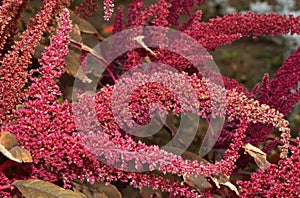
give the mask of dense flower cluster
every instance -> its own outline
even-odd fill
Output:
[[[30,98],[26,98],[21,109],[15,112],[16,120],[10,124],[1,127],[2,130],[6,130],[16,135],[17,139],[22,139],[22,145],[32,151],[34,163],[27,166],[23,173],[19,173],[18,177],[29,173],[33,177],[43,178],[52,181],[57,181],[59,175],[67,181],[80,175],[84,166],[97,163],[96,158],[93,163],[83,157],[89,155],[78,142],[76,136],[72,137],[72,133],[75,129],[70,112],[70,104],[64,101],[61,105],[56,99],[61,95],[59,88],[52,79],[61,76],[65,63],[64,58],[68,52],[67,46],[69,42],[69,38],[68,34],[71,29],[67,11],[64,11],[61,16],[56,35],[52,37],[50,45],[46,50],[40,62],[43,67],[31,72],[36,74],[40,74],[41,78],[35,77],[30,78],[31,85],[28,91]],[[78,172],[70,168],[71,166],[76,167]],[[52,171],[48,172],[48,166],[52,167]],[[73,156],[73,152],[78,153],[77,157]],[[60,148],[66,148],[63,150]]]
[[[104,19],[106,20],[109,20],[111,18],[113,11],[114,5],[113,0],[105,0],[103,1],[104,5],[104,13],[105,11],[104,15]]]
[[[259,102],[252,99],[248,100],[246,96],[242,93],[226,90],[226,120],[229,122],[239,119],[241,121],[240,128],[238,129],[241,134],[233,142],[232,148],[236,148],[233,152],[229,152],[231,157],[224,164],[229,164],[226,173],[234,169],[234,162],[238,157],[238,150],[242,143],[246,128],[245,123],[250,122],[255,123],[257,122],[266,124],[267,123],[279,128],[283,133],[282,135],[285,146],[283,146],[284,152],[283,156],[286,155],[288,144],[289,133],[288,122],[284,120],[282,114],[266,105],[260,105]],[[191,111],[191,101],[181,101],[179,109],[175,96],[167,91],[163,91],[167,88],[158,84],[146,84],[137,90],[131,96],[131,104],[129,107],[132,117],[138,120],[138,122],[144,123],[149,120],[148,114],[149,104],[158,102],[164,104],[159,108],[166,108],[165,113],[172,109],[177,114],[181,111]],[[126,79],[124,85],[128,87],[117,87],[124,91],[118,94],[118,98],[113,98],[113,89],[108,87],[100,91],[95,98],[95,102],[97,105],[96,110],[102,129],[112,135],[112,131],[118,131],[120,126],[116,124],[118,121],[118,117],[120,117],[120,121],[122,121],[129,125],[131,125],[129,121],[126,120],[126,115],[122,116],[124,112],[116,112],[117,118],[113,115],[112,106],[123,111],[124,108],[118,105],[123,105],[128,103],[122,102],[122,98],[126,96],[126,90],[131,89],[130,85],[135,84],[141,84],[138,80],[144,80],[149,75],[143,75],[141,76],[134,76],[134,78]],[[193,112],[205,117],[213,111],[216,115],[223,116],[221,112],[219,114],[216,108],[220,108],[219,105],[212,104],[212,101],[209,95],[218,94],[222,88],[218,87],[208,90],[206,83],[195,76],[191,77],[185,76],[191,83],[194,89],[199,105],[200,112]],[[165,73],[158,73],[150,76],[156,79],[155,81],[162,79],[177,79],[171,77]],[[128,138],[124,145],[124,149],[132,148],[135,144],[128,144]],[[174,87],[177,88],[185,84],[174,81]],[[218,173],[222,170],[222,165],[214,170]],[[119,139],[117,137],[117,141],[113,141],[115,144],[120,145]],[[181,166],[181,171],[190,172]],[[202,174],[208,175],[213,172],[203,172]],[[163,78],[163,76],[169,76],[169,78]],[[197,168],[193,170],[197,173]],[[114,134],[118,137],[121,135]],[[159,95],[161,91],[163,95]],[[201,174],[201,171],[196,174]],[[184,90],[179,88],[178,90]],[[177,174],[181,174],[179,171]]]
[[[78,7],[75,7],[75,13],[82,18],[85,19],[88,17],[92,16],[92,13],[98,9],[98,4],[96,3],[92,0],[87,0],[83,1]]]
[[[300,74],[300,47],[289,57],[270,82],[266,73],[261,83],[251,93],[234,80],[219,76],[210,70],[202,70],[199,75],[195,73],[196,68],[186,59],[164,49],[139,49],[130,51],[117,60],[121,65],[122,74],[129,70],[138,69],[129,77],[114,76],[115,84],[103,86],[95,95],[85,93],[76,95],[76,99],[72,102],[57,100],[63,95],[55,81],[64,73],[65,59],[70,41],[71,22],[66,8],[70,2],[61,0],[45,0],[37,15],[28,24],[20,39],[12,45],[8,35],[15,27],[16,21],[27,1],[16,0],[14,4],[9,1],[3,1],[0,8],[0,53],[2,51],[0,73],[0,131],[8,131],[15,135],[21,146],[32,152],[33,164],[12,164],[18,168],[8,176],[5,172],[8,164],[0,165],[0,181],[1,189],[19,179],[38,178],[57,183],[63,181],[64,187],[69,188],[73,179],[90,182],[99,181],[113,182],[118,181],[128,183],[136,188],[146,186],[168,192],[175,197],[210,197],[217,189],[196,190],[192,186],[182,182],[182,177],[199,176],[210,178],[220,174],[227,178],[240,167],[238,162],[243,144],[249,142],[256,144],[266,141],[269,134],[275,129],[281,132],[281,138],[274,140],[271,147],[280,144],[281,158],[277,165],[273,164],[264,170],[255,172],[249,181],[239,181],[239,192],[243,197],[267,196],[300,196],[296,188],[299,184],[299,171],[293,167],[299,167],[300,139],[296,139],[297,146],[290,145],[290,130],[285,116],[300,99],[299,88]],[[223,44],[229,44],[242,37],[293,33],[299,34],[300,28],[299,17],[266,14],[262,15],[249,12],[245,14],[233,14],[212,19],[207,22],[201,22],[202,12],[193,13],[185,24],[179,26],[179,14],[191,14],[190,10],[203,2],[188,0],[161,0],[145,9],[142,0],[134,0],[128,8],[128,19],[124,24],[122,9],[118,9],[114,23],[114,33],[130,28],[145,25],[169,27],[173,26],[190,36],[210,51]],[[227,148],[223,159],[214,163],[186,159],[154,145],[150,145],[134,140],[134,135],[125,133],[129,128],[138,133],[140,125],[149,124],[154,117],[154,110],[158,110],[160,114],[165,115],[172,111],[175,115],[193,113],[209,121],[210,116],[223,118],[226,122],[216,146]],[[43,35],[48,29],[57,13],[60,13],[56,35],[52,36],[49,45],[41,57],[38,69],[29,69],[33,52]],[[105,0],[105,20],[110,18],[114,7],[113,1]],[[155,62],[163,63],[175,68],[177,72],[170,70],[157,70],[150,64]],[[148,70],[140,70],[136,67],[143,62],[146,56],[148,63]],[[16,191],[1,191],[1,196],[12,197]],[[181,48],[182,44],[173,39],[173,48]],[[201,61],[211,58],[203,55],[197,57]],[[91,6],[91,1],[85,1],[82,7]],[[211,72],[212,78],[206,78],[205,72]],[[225,87],[218,84],[223,79]],[[78,12],[86,14],[83,10],[77,8]],[[112,76],[115,63],[112,62]],[[293,154],[289,158],[289,151]]]
[[[14,27],[16,24],[16,19],[19,17],[20,11],[22,8],[26,3],[26,1],[18,0],[20,1],[2,1],[2,5],[0,8],[0,56],[3,49],[7,39],[12,39],[7,35],[9,35],[10,31],[16,27]]]
[[[207,50],[212,50],[221,45],[228,44],[242,37],[247,37],[251,36],[255,38],[262,35],[269,35],[273,36],[279,34],[299,34],[300,23],[299,17],[281,15],[279,14],[257,14],[250,12],[243,14],[233,13],[226,16],[213,18],[206,22],[201,22],[202,15],[202,11],[198,11],[192,15],[188,22],[178,27],[178,29],[189,35],[201,43]],[[163,0],[162,0],[157,4],[144,9],[143,1],[138,1],[131,4],[128,8],[130,11],[128,15],[128,19],[125,26],[132,28],[141,25],[147,25],[170,26],[174,24],[169,21],[169,16],[172,16],[177,13],[171,8],[177,4],[171,4]],[[118,27],[121,27],[121,20],[117,20],[114,24]],[[151,16],[156,20],[149,20]]]
[[[38,44],[43,34],[47,29],[49,22],[55,14],[55,10],[65,2],[57,2],[54,0],[48,0],[43,2],[43,4],[40,10],[27,26],[27,29],[23,33],[19,41],[18,41],[12,46],[12,50],[5,54],[1,61],[2,63],[0,73],[1,78],[0,85],[0,98],[2,98],[0,102],[0,124],[1,124],[11,118],[10,111],[14,109],[16,105],[20,103],[26,96],[26,90],[23,89],[27,82],[28,76],[26,69],[29,65],[31,61],[32,54],[35,48]],[[11,19],[12,18],[8,17],[4,24],[9,24]],[[2,7],[5,7],[13,1],[7,1]],[[4,16],[8,16],[7,14]],[[10,8],[13,9],[14,7]]]
[[[290,147],[292,153],[291,157],[283,159],[284,160],[279,161],[278,165],[273,164],[268,168],[263,171],[260,170],[252,175],[250,181],[238,182],[241,187],[241,195],[244,197],[287,197],[287,195],[290,197],[299,197],[300,195],[298,190],[300,186],[299,174],[299,169],[297,168],[300,164],[300,159],[299,138],[296,139],[297,146]]]

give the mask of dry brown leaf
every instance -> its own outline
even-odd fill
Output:
[[[174,123],[174,116],[171,112],[167,117],[166,120],[165,125],[170,133],[171,133],[171,136],[174,137],[177,132],[177,128]]]
[[[189,186],[195,189],[199,192],[203,191],[205,188],[209,188],[213,187],[211,185],[204,176],[200,175],[199,176],[187,175],[183,175],[183,182],[187,184]],[[196,154],[188,151],[186,151],[181,155],[184,159],[191,160],[196,160],[199,162],[203,162],[204,164],[208,164],[209,162],[203,158]],[[175,147],[165,147],[165,149],[166,151],[175,153],[179,151],[181,150],[177,148]]]
[[[103,61],[106,62],[106,60],[96,51],[88,46],[80,42],[75,41],[77,40],[72,40],[71,38],[71,43],[77,46],[82,50],[88,52],[93,56],[98,59]]]
[[[104,67],[108,65],[107,61],[101,56],[100,52],[95,50],[84,44],[71,39],[71,44],[77,48],[77,49],[70,50],[70,51],[66,58],[67,66],[67,67],[66,71],[71,75],[78,78],[84,82],[86,82],[90,83],[91,81],[83,72],[81,68],[79,63],[80,61],[80,54],[78,51],[82,50],[83,51],[88,52],[87,58],[88,57],[90,56],[94,58],[88,60],[88,62],[93,62],[97,65],[89,70],[85,72],[87,73],[91,73],[96,76],[101,76],[103,72],[104,68],[101,68],[100,63],[103,64]],[[73,51],[77,51],[75,55]],[[78,73],[74,74],[76,73],[73,71],[78,71]]]
[[[265,153],[258,148],[254,146],[249,143],[245,144],[244,143],[243,147],[248,154],[252,157],[253,157],[258,167],[262,170],[263,170],[269,167],[270,165],[266,158],[266,153]]]
[[[199,162],[203,162],[204,164],[208,164],[209,162],[203,158],[196,154],[188,151],[184,151],[181,155],[183,159],[190,160],[197,160]],[[182,150],[176,147],[166,146],[164,146],[164,150],[171,153],[177,153],[182,152]]]
[[[139,187],[139,191],[142,198],[147,198],[151,197],[151,195],[155,194],[157,198],[162,198],[163,196],[161,191],[159,190],[155,190],[151,188],[143,186],[144,187]]]
[[[81,67],[80,62],[80,50],[72,48],[70,48],[69,51],[68,55],[65,58],[66,63],[67,65],[65,69],[66,72],[70,75],[74,77],[79,79],[80,80],[85,83],[88,82],[89,84],[92,80],[87,77],[84,73]]]
[[[211,185],[204,176],[198,175],[200,176],[188,175],[190,176],[184,175],[183,174],[184,183],[185,183],[189,186],[195,189],[199,192],[201,192],[205,189],[207,188],[211,188],[212,187]]]
[[[238,195],[239,195],[239,193],[235,185],[230,182],[229,178],[230,177],[223,174],[218,174],[220,175],[214,175],[210,177],[217,187],[220,188],[220,185],[222,185],[226,186],[233,191]]]
[[[184,159],[193,160],[197,160],[199,162],[203,162],[205,164],[209,164],[209,162],[203,158],[196,154],[188,151],[185,151],[182,155],[182,156]]]
[[[72,76],[79,79],[80,80],[85,83],[91,83],[92,80],[85,75],[93,72],[91,71],[83,71],[80,65],[80,59],[81,51],[84,51],[89,53],[94,57],[105,62],[106,64],[106,61],[94,50],[88,46],[84,44],[82,40],[81,33],[83,33],[93,35],[99,40],[102,41],[103,39],[98,33],[95,27],[87,21],[76,16],[73,11],[69,10],[70,14],[70,19],[72,20],[73,28],[72,26],[72,31],[70,35],[71,37],[71,46],[69,50],[69,54],[66,57],[66,64],[67,62],[66,72]],[[77,49],[74,48],[76,47]]]
[[[34,51],[34,57],[38,59],[41,59],[42,58],[42,54],[45,50],[46,46],[41,44],[37,45],[37,46]]]
[[[120,198],[122,197],[120,192],[119,191],[114,185],[110,184],[106,185],[106,184],[102,182],[103,183],[95,182],[93,185],[89,184],[72,182],[72,184],[76,190],[83,193],[86,197],[87,198],[108,198],[112,197],[116,198]]]
[[[105,194],[104,192],[99,189],[95,189],[94,187],[89,186],[85,184],[81,184],[74,182],[72,182],[73,187],[75,192],[79,192],[85,195],[86,197],[87,198],[108,198]]]
[[[213,162],[217,162],[222,160],[225,154],[226,149],[212,149],[208,152],[207,156],[209,160],[209,161]]]
[[[156,52],[154,52],[145,44],[143,40],[144,38],[144,36],[136,36],[138,37],[134,37],[132,40],[137,42],[138,43],[147,51],[152,55],[157,58],[157,55],[154,53]]]
[[[122,196],[118,189],[113,185],[111,184],[106,185],[105,183],[96,183],[96,186],[94,186],[98,189],[102,189],[100,190],[103,191],[107,197],[121,198]]]
[[[15,159],[16,158],[22,162],[28,163],[33,162],[33,160],[29,151],[25,149],[18,146],[17,146],[9,150],[9,151],[12,155]]]
[[[25,149],[18,146],[18,142],[14,135],[8,132],[4,131],[5,132],[1,132],[0,143],[0,152],[5,156],[11,160],[19,163],[26,162],[24,163],[29,163],[33,161],[31,155],[29,151]]]
[[[5,149],[9,150],[14,147],[18,145],[18,142],[14,135],[9,132],[5,131],[3,131],[2,133],[1,131],[0,143],[3,147],[4,146]]]
[[[95,35],[98,40],[102,41],[103,39],[99,34],[95,27],[87,21],[83,19],[82,19],[75,15],[73,11],[69,10],[70,14],[70,18],[72,21],[74,26],[76,24],[81,32],[88,34]]]
[[[56,185],[49,182],[36,179],[32,179],[30,180],[22,180],[16,181],[12,184],[17,187],[24,197],[29,198],[84,198],[85,196],[79,193],[70,190],[64,189]]]
[[[70,35],[71,39],[77,42],[82,42],[82,39],[79,27],[77,24],[74,24],[72,27],[72,32],[71,30]]]
[[[78,26],[80,30],[81,31],[85,33],[93,34],[98,33],[95,27],[90,23],[88,21],[81,18],[76,15],[75,14],[72,10],[69,10],[70,16],[70,21],[71,19],[73,23],[78,25]]]

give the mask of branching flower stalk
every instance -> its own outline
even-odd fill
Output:
[[[145,72],[134,73],[132,77],[121,79],[126,83],[120,84],[116,75],[114,84],[101,87],[95,95],[79,94],[76,101],[70,102],[66,100],[59,101],[63,94],[56,82],[64,73],[66,66],[65,57],[69,53],[68,48],[72,26],[67,9],[69,1],[45,0],[37,14],[27,25],[19,40],[12,43],[8,35],[14,28],[21,11],[26,4],[26,0],[2,1],[0,9],[0,53],[2,51],[0,71],[0,131],[7,131],[15,135],[21,146],[29,150],[33,159],[33,164],[12,164],[8,161],[0,166],[0,192],[2,197],[12,197],[17,193],[10,189],[12,183],[17,180],[36,178],[58,183],[62,181],[65,188],[71,188],[73,180],[77,179],[88,182],[103,181],[107,182],[120,181],[136,188],[145,186],[168,192],[171,197],[208,197],[221,192],[215,187],[199,190],[183,182],[182,176],[203,176],[206,180],[217,175],[229,177],[243,167],[237,162],[241,157],[242,145],[249,142],[264,143],[274,128],[281,132],[280,145],[280,159],[277,164],[272,164],[264,170],[253,173],[249,181],[243,179],[237,182],[239,186],[239,196],[245,197],[264,196],[299,196],[297,190],[300,186],[298,169],[294,168],[299,166],[299,138],[295,139],[298,146],[290,145],[290,133],[289,124],[285,117],[300,99],[298,84],[300,80],[300,47],[286,61],[270,81],[267,73],[261,83],[250,92],[239,83],[226,77],[221,77],[225,84],[224,88],[203,76],[194,73],[195,69],[190,62],[176,54],[163,49],[151,49],[151,53],[144,49],[133,50],[118,58],[123,73],[138,66],[143,58],[147,57],[150,65],[154,62],[165,63],[177,69],[178,73],[155,71],[153,76]],[[174,27],[192,37],[209,51],[225,44],[229,44],[243,37],[255,38],[264,35],[291,34],[300,34],[300,18],[276,14],[255,14],[251,12],[244,14],[232,14],[211,19],[207,22],[201,21],[202,15],[201,10],[191,15],[190,10],[197,5],[201,5],[202,1],[180,0],[161,1],[146,8],[141,0],[133,0],[129,6],[127,20],[123,21],[122,8],[118,9],[114,23],[114,33],[131,28],[147,25],[153,26]],[[214,163],[206,163],[184,158],[166,151],[155,145],[148,145],[140,141],[135,141],[133,135],[126,134],[120,125],[131,126],[136,123],[148,124],[153,116],[149,111],[151,104],[158,104],[161,113],[165,115],[171,111],[176,115],[187,113],[193,113],[205,119],[210,115],[222,117],[226,122],[216,146],[227,148],[223,159]],[[36,69],[28,69],[32,63],[32,53],[59,12],[60,16],[55,35],[51,36],[50,42],[42,56]],[[193,89],[196,99],[180,100],[171,90],[159,83],[159,79],[167,79],[171,85],[181,90],[185,89],[185,82],[189,82]],[[141,84],[145,79],[150,82],[133,91],[130,96],[130,105],[124,103],[129,84]],[[106,21],[110,18],[114,7],[113,1],[104,1]],[[128,107],[132,120],[127,119],[123,111],[118,112],[119,117],[114,116],[113,107],[123,110],[124,106]],[[179,14],[190,14],[189,21],[179,26]],[[214,100],[214,96],[219,96],[221,92],[225,94],[222,105]],[[132,165],[138,170],[148,166],[149,172],[128,171]],[[113,94],[114,89],[120,89],[117,98]],[[225,114],[217,110],[220,105],[224,107]],[[174,42],[174,47],[181,47],[181,43]],[[75,119],[79,119],[82,125],[78,127]],[[8,175],[6,169],[15,169]],[[110,68],[113,76],[114,61]],[[86,142],[94,147],[87,149]],[[121,170],[111,165],[121,165]],[[85,15],[83,10],[76,10]],[[196,112],[192,107],[198,107]],[[72,111],[76,107],[78,112]]]

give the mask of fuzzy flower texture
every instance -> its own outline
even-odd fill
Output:
[[[298,168],[300,164],[300,139],[291,140],[289,124],[285,117],[300,99],[300,91],[298,85],[300,81],[300,47],[295,51],[286,60],[270,81],[267,73],[261,82],[250,92],[235,80],[215,74],[215,78],[223,81],[225,86],[221,86],[203,75],[195,73],[195,67],[186,59],[164,49],[152,49],[152,55],[149,50],[139,49],[133,50],[120,57],[108,67],[115,80],[119,78],[116,71],[121,69],[122,74],[137,67],[146,57],[150,68],[156,62],[167,64],[176,69],[177,73],[153,69],[153,76],[143,70],[134,74],[130,77],[125,77],[115,83],[101,87],[94,96],[85,93],[77,96],[77,100],[73,102],[59,100],[63,95],[56,82],[62,75],[66,66],[65,57],[69,53],[70,35],[72,27],[67,8],[71,2],[60,0],[45,0],[36,16],[27,24],[27,28],[15,43],[9,36],[15,29],[20,13],[26,6],[27,1],[18,0],[10,1],[3,0],[0,9],[0,64],[0,131],[7,131],[15,135],[20,145],[30,151],[34,163],[16,164],[12,167],[0,167],[0,197],[12,197],[20,192],[4,187],[17,180],[35,178],[41,179],[59,184],[63,180],[63,187],[71,188],[72,180],[77,179],[90,182],[101,181],[109,182],[118,181],[129,184],[136,188],[148,187],[169,193],[169,197],[211,197],[224,195],[222,191],[230,192],[226,196],[239,197],[299,197],[300,175]],[[201,6],[202,1],[182,0],[161,0],[146,8],[141,0],[133,0],[128,7],[128,15],[124,21],[122,7],[117,10],[114,22],[114,32],[145,25],[173,27],[189,35],[209,51],[244,37],[256,38],[263,35],[300,34],[300,17],[275,14],[236,13],[211,19],[207,22],[201,21],[202,15],[201,11],[191,13],[195,6]],[[209,121],[210,116],[220,117],[226,121],[216,146],[226,150],[222,159],[214,163],[185,158],[162,149],[155,145],[148,145],[140,141],[136,141],[134,135],[126,134],[122,126],[132,126],[136,124],[148,124],[154,116],[151,112],[151,104],[156,104],[161,113],[167,115],[171,110],[175,115],[192,113]],[[269,166],[235,182],[238,190],[234,193],[232,188],[223,187],[200,189],[187,181],[183,182],[183,178],[200,176],[212,184],[212,178],[219,176],[232,177],[239,174],[243,168],[240,161],[248,164],[252,162],[243,155],[243,145],[247,142],[257,146],[260,142],[268,146],[268,137],[275,129],[282,135],[275,141],[280,150],[280,158],[278,163]],[[32,68],[32,54],[42,37],[49,33],[56,14],[60,14],[56,31],[38,63],[38,67]],[[171,87],[179,93],[186,90],[186,81],[191,85],[193,99],[182,100],[172,91]],[[112,0],[104,0],[106,20],[110,19],[114,5]],[[179,19],[181,14],[189,14],[189,20],[180,26]],[[214,97],[224,94],[223,103],[217,102]],[[131,91],[130,85],[142,85]],[[78,8],[77,12],[86,15],[85,11]],[[181,47],[180,43],[174,42],[174,46]],[[160,83],[163,78],[168,85]],[[122,90],[115,95],[114,90]],[[148,171],[138,171],[146,167]],[[224,112],[219,110],[220,106],[224,108]],[[78,119],[82,125],[77,126]],[[94,146],[88,149],[87,144]],[[127,99],[131,102],[124,104]]]

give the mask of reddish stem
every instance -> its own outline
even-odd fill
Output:
[[[207,121],[208,125],[209,128],[211,133],[214,135],[215,135],[215,132],[212,126],[209,118],[207,117],[205,117],[206,121]]]
[[[116,78],[111,70],[107,67],[103,67],[103,62],[105,62],[105,60],[103,60],[96,56],[95,54],[91,53],[89,54],[94,57],[99,63],[109,74],[113,80],[115,84],[117,82]],[[71,45],[78,49],[83,50],[80,44],[71,41]],[[87,52],[89,52],[88,50]]]
[[[8,184],[10,185],[6,185],[0,186],[0,192],[2,190],[9,189],[13,189],[14,187],[15,186]]]
[[[2,164],[0,166],[0,171],[2,172],[9,168],[14,166],[18,164],[18,163],[11,160],[8,160],[6,161]]]

